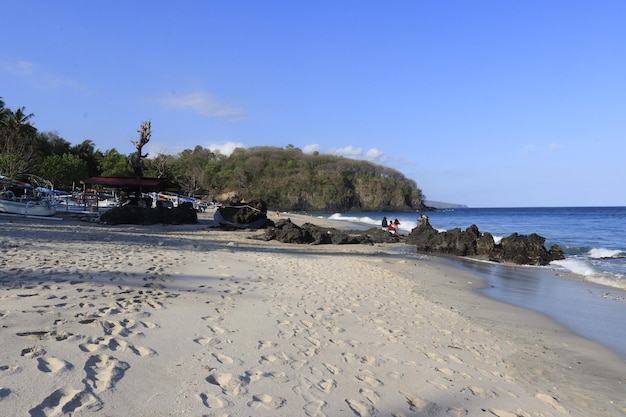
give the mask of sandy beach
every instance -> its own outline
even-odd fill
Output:
[[[485,283],[478,274],[455,268],[435,257],[405,253],[405,245],[292,245],[248,239],[262,232],[247,231],[225,232],[211,227],[211,214],[202,214],[198,225],[110,226],[79,221],[65,214],[62,221],[0,218],[0,411],[6,416],[308,416],[312,417],[363,416],[622,416],[626,414],[626,362],[612,351],[576,335],[538,313],[486,298],[476,291]],[[283,214],[297,224],[311,223],[345,228],[345,222]]]

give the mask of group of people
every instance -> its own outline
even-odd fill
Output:
[[[382,229],[390,232],[396,234],[394,235],[399,235],[399,227],[400,223],[397,218],[392,221],[388,221],[385,215],[382,220]],[[428,218],[425,214],[420,214],[418,218],[418,226],[428,224]]]
[[[396,219],[392,221],[388,221],[386,217],[383,217],[382,224],[382,229],[385,230],[389,231],[390,233],[394,233],[395,235],[399,235],[399,227],[400,223],[398,219],[396,217]]]

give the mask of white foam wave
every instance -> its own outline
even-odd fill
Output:
[[[592,266],[585,262],[579,259],[567,258],[568,259],[552,261],[549,265],[556,265],[566,269],[572,272],[586,277],[594,275],[596,273]]]
[[[613,287],[621,289],[626,290],[626,281],[625,277],[621,276],[613,276],[597,275],[599,276],[594,275],[586,278],[588,281],[596,283],[601,285]]]
[[[364,223],[374,225],[379,225],[380,221],[367,216],[361,217],[351,216],[347,216],[340,213],[335,213],[328,218],[334,220],[339,220],[344,221]]]
[[[624,257],[625,253],[619,250],[614,250],[602,248],[592,248],[587,254],[590,258],[597,259],[616,258],[620,257]]]
[[[335,213],[328,217],[328,218],[332,220],[336,220],[354,222],[366,224],[371,225],[376,227],[381,226],[382,219],[375,219],[368,216],[364,216],[362,217],[345,215],[340,213]],[[403,231],[409,232],[417,226],[417,222],[405,221],[401,221],[399,229]],[[394,220],[392,219],[388,219],[389,221]]]

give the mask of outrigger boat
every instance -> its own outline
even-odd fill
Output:
[[[43,216],[47,217],[56,214],[56,209],[51,191],[40,187],[36,188],[33,184],[26,182],[13,179],[0,175],[0,213],[29,216]],[[42,179],[32,175],[27,175],[30,181],[38,183],[43,182],[47,183],[51,189],[51,184]]]

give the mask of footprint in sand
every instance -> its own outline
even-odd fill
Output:
[[[66,389],[58,389],[44,399],[43,402],[29,411],[30,416],[39,416],[48,417],[60,415],[73,415],[73,413],[89,407],[97,407],[100,403],[98,399],[92,394],[87,392],[74,389]]]
[[[221,353],[217,352],[218,353],[213,353],[212,356],[216,358],[216,359],[219,363],[228,365],[233,364],[234,360],[230,357]]]
[[[426,407],[426,406],[430,403],[420,398],[408,393],[400,391],[400,393],[404,396],[408,403],[411,411],[418,411]]]
[[[201,337],[194,339],[194,343],[195,342],[201,345],[206,345],[210,343],[212,339],[211,337]]]
[[[38,369],[43,372],[48,373],[55,373],[60,371],[69,370],[73,368],[72,364],[64,360],[53,357],[44,357],[38,357]]]
[[[557,399],[549,395],[541,393],[537,393],[535,397],[547,403],[560,412],[565,414],[569,414],[569,412],[560,404],[559,404]]]
[[[320,381],[315,385],[321,392],[328,393],[334,389],[337,385],[336,381],[332,379],[324,379]]]
[[[30,359],[45,355],[46,354],[46,350],[40,346],[34,346],[32,347],[26,348],[21,351],[21,356]]]
[[[226,332],[227,331],[218,326],[208,326],[209,330],[216,334],[222,334]]]
[[[157,355],[156,351],[150,348],[145,347],[136,345],[129,345],[129,348],[135,355],[143,357],[146,356],[150,356]]]
[[[136,324],[134,320],[130,319],[126,319],[119,321],[115,321],[107,320],[100,322],[104,330],[105,334],[110,335],[120,336],[127,337],[132,335],[136,332],[132,331]]]
[[[84,352],[92,353],[96,351],[101,350],[108,349],[112,351],[125,351],[128,346],[128,344],[125,340],[107,336],[105,337],[99,337],[95,339],[88,339],[88,341],[79,345],[79,348]]]
[[[252,408],[258,408],[270,410],[276,410],[282,407],[286,402],[285,398],[278,397],[274,397],[270,395],[266,394],[257,394],[253,396],[252,401],[248,402],[247,405]]]
[[[2,387],[0,387],[0,401],[7,397],[11,394],[11,389]]]
[[[122,379],[126,370],[130,368],[129,364],[107,355],[97,355],[89,357],[84,367],[87,376],[84,381],[87,386],[91,388],[93,392],[98,393],[114,387],[117,382]]]
[[[257,345],[257,349],[260,350],[268,348],[277,346],[277,344],[271,341],[267,340],[259,340]]]
[[[219,398],[211,394],[208,394],[202,393],[198,395],[198,397],[205,406],[205,407],[213,409],[223,408],[224,406],[224,401],[223,401]]]
[[[384,385],[383,382],[378,379],[367,373],[362,373],[364,374],[357,375],[355,378],[360,381],[364,382],[370,386],[374,388]]]
[[[237,395],[241,393],[242,386],[248,378],[240,378],[233,375],[229,373],[223,373],[215,372],[207,377],[207,381],[212,384],[220,387],[225,394],[233,394]]]
[[[487,391],[480,387],[476,386],[467,387],[472,394],[472,395],[483,398],[489,397],[494,398],[498,397],[497,393],[493,391]]]
[[[324,366],[331,374],[336,375],[342,372],[341,371],[338,367],[337,367],[329,363],[323,363]]]
[[[303,408],[305,413],[308,417],[326,417],[322,410],[326,405],[327,403],[321,400],[311,397],[306,403]],[[307,398],[304,399],[307,400]]]
[[[372,404],[376,404],[380,399],[380,395],[376,392],[372,390],[364,388],[359,390],[360,394]]]
[[[352,399],[347,399],[345,400],[349,407],[357,416],[362,417],[370,416],[376,414],[376,409],[372,406],[368,404],[363,404],[365,403]]]

